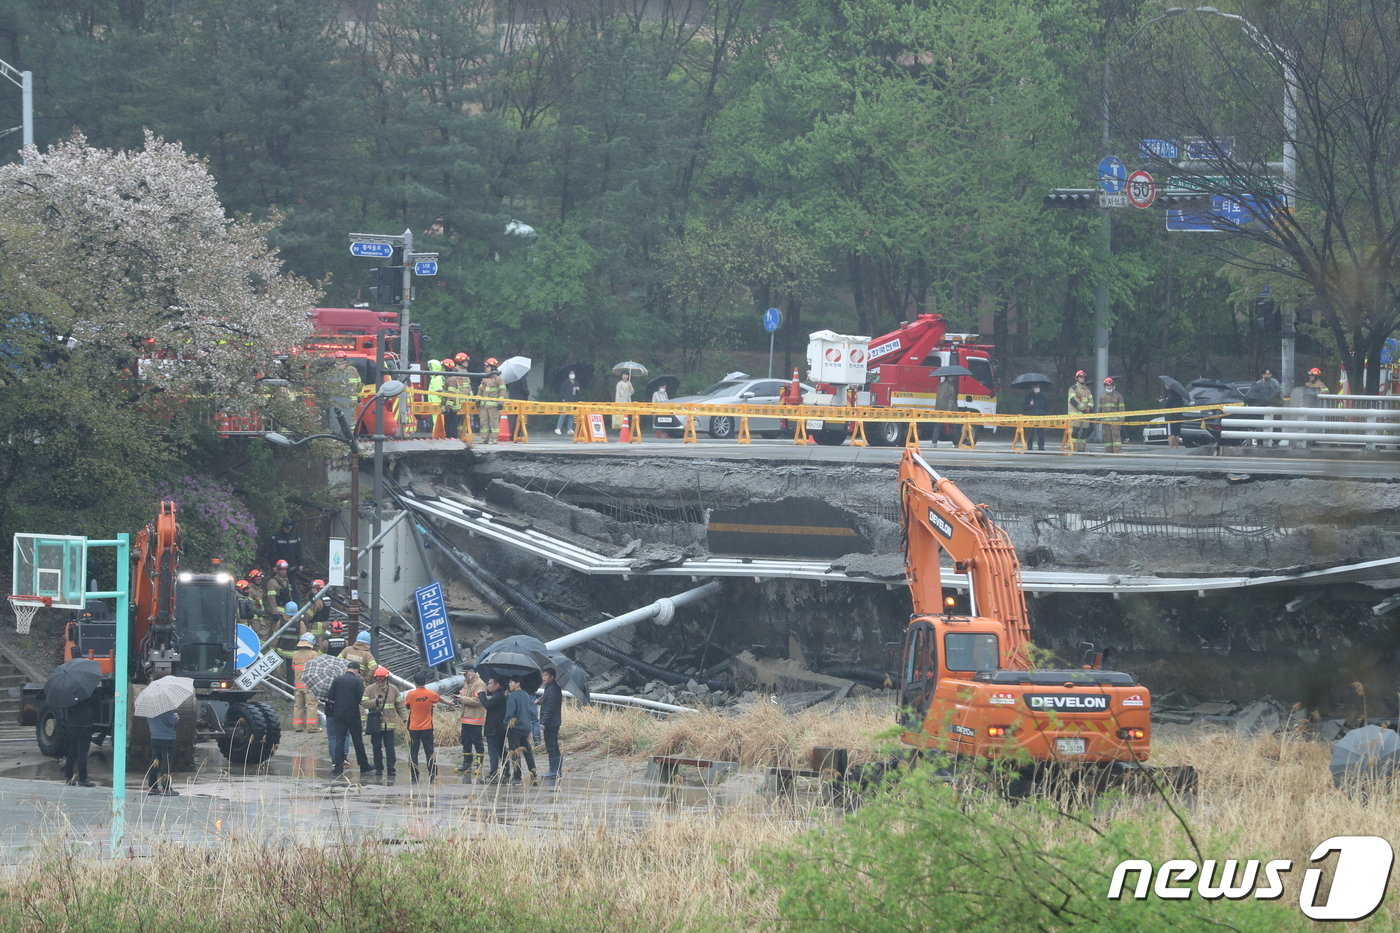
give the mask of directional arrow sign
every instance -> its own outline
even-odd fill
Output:
[[[236,627],[236,652],[235,669],[242,669],[253,663],[259,656],[260,641],[257,634],[250,626],[240,623]]]
[[[353,241],[350,245],[350,251],[353,256],[368,258],[390,258],[393,253],[393,248],[390,244],[373,242]]]
[[[418,276],[433,276],[438,274],[438,265],[437,261],[419,261],[414,264],[414,273]]]

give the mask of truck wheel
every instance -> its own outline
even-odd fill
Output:
[[[827,446],[839,446],[844,443],[847,438],[847,432],[843,429],[823,429],[812,432],[810,436],[816,441],[818,445]]]
[[[57,719],[56,711],[47,705],[42,705],[39,710],[35,727],[37,744],[42,754],[52,758],[63,758],[67,751],[67,739]]]
[[[877,422],[869,425],[867,432],[867,439],[874,446],[888,447],[902,445],[905,435],[906,427],[895,422]]]
[[[713,416],[710,420],[708,434],[710,438],[720,440],[731,438],[735,433],[735,427],[733,418],[728,416]]]
[[[242,765],[258,765],[271,757],[280,743],[280,722],[275,712],[266,703],[250,702],[230,704],[225,722],[225,731],[217,740],[220,750],[231,763]]]

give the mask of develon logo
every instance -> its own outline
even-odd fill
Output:
[[[941,516],[933,509],[929,507],[928,512],[928,519],[930,524],[941,534],[946,538],[952,539],[953,535],[953,529],[950,523]]]

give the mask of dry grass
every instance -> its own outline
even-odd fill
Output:
[[[560,739],[566,749],[627,757],[674,755],[737,762],[746,767],[806,767],[811,749],[819,745],[849,748],[852,763],[873,760],[893,746],[892,719],[887,703],[850,703],[835,709],[822,706],[789,715],[777,704],[761,702],[740,711],[701,710],[694,713],[662,718],[631,710],[597,706],[568,708]]]
[[[791,844],[808,825],[843,819],[839,811],[818,809],[809,816],[755,802],[715,813],[658,809],[636,828],[606,818],[580,829],[513,831],[508,826],[456,823],[449,814],[437,814],[431,843],[397,848],[355,844],[321,847],[234,842],[221,848],[165,847],[152,858],[105,862],[61,852],[19,866],[0,882],[0,928],[20,930],[127,929],[155,916],[178,918],[186,929],[382,930],[451,928],[619,930],[762,929],[776,923],[776,890],[751,884],[761,851]],[[1195,730],[1159,739],[1153,758],[1159,764],[1194,764],[1202,774],[1198,797],[1185,819],[1210,858],[1292,858],[1296,870],[1279,916],[1295,919],[1297,880],[1315,844],[1338,833],[1377,834],[1400,843],[1400,796],[1386,792],[1366,801],[1333,790],[1327,765],[1331,746],[1289,736],[1242,740],[1230,733]],[[633,710],[568,707],[563,739],[580,759],[600,754],[636,760],[650,753],[739,760],[747,766],[804,762],[811,745],[847,746],[857,760],[878,757],[892,721],[887,710],[875,705],[787,714],[763,704],[729,716],[709,711],[662,720]],[[1136,798],[1089,811],[1095,822],[1133,823],[1154,851],[1135,853],[1155,861],[1192,855],[1177,818],[1155,798]],[[1048,814],[1037,823],[1045,844],[1082,831]],[[1400,919],[1400,896],[1393,890],[1372,923],[1393,927]],[[997,820],[998,803],[982,812]]]

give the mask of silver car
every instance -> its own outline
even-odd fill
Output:
[[[779,405],[781,400],[779,394],[783,386],[790,384],[790,380],[770,378],[754,378],[742,373],[732,373],[701,394],[676,398],[670,401],[685,404],[714,405]],[[715,439],[729,439],[737,434],[739,423],[738,417],[729,415],[696,415],[696,431]],[[655,430],[665,432],[672,437],[683,436],[686,418],[682,415],[657,415],[654,420]],[[780,433],[780,419],[768,417],[749,418],[750,431],[764,436],[777,437]],[[800,385],[803,395],[815,391],[810,384],[803,382]]]

